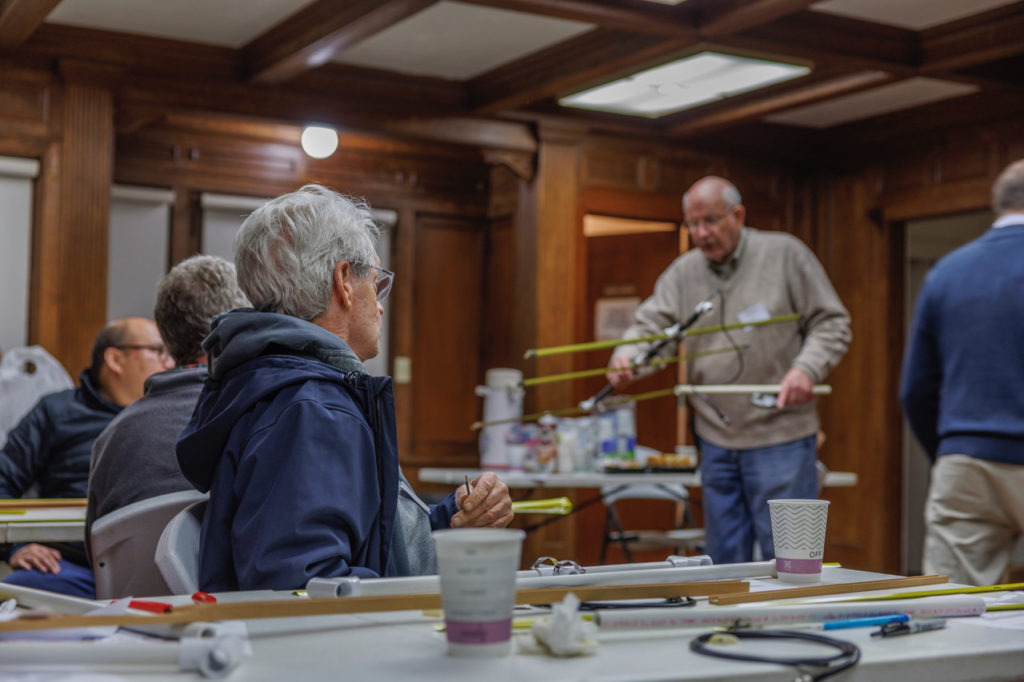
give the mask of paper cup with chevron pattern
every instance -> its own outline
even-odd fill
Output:
[[[806,584],[820,582],[829,501],[814,499],[778,499],[768,501],[770,512],[775,554],[776,568],[781,582]]]

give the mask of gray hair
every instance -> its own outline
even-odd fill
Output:
[[[1002,171],[992,188],[992,208],[997,215],[1012,210],[1018,211],[1024,209],[1024,160],[1017,160]]]
[[[728,210],[736,206],[742,205],[742,198],[738,189],[729,181],[720,178],[723,183],[720,196],[725,203]],[[682,205],[685,207],[690,192],[688,191],[683,194]]]
[[[273,199],[254,211],[243,223],[234,240],[234,251],[239,283],[257,310],[289,315],[308,321],[325,312],[330,301],[335,265],[343,259],[350,262],[356,275],[365,277],[376,260],[375,243],[380,234],[366,202],[347,197],[319,185],[307,185],[296,191]]]
[[[214,316],[236,307],[249,306],[249,301],[237,284],[235,266],[218,256],[198,255],[184,260],[169,271],[161,280],[158,286],[154,318],[161,336],[170,354],[178,364],[184,364],[204,355],[201,343],[210,332],[210,322]]]

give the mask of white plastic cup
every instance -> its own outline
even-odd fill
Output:
[[[471,529],[441,529],[432,533],[436,546],[449,655],[457,657],[501,657],[510,654],[512,623],[516,585],[516,574],[519,568],[524,531],[517,529]]]
[[[770,512],[777,573],[780,582],[799,584],[819,583],[821,576],[829,501],[814,499],[779,499],[768,501]]]

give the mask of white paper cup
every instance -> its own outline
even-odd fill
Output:
[[[804,584],[820,582],[829,501],[813,499],[780,499],[769,501],[777,573],[781,582]]]
[[[499,657],[509,655],[517,573],[525,531],[514,529],[446,529],[432,532],[436,546],[449,655],[460,657]]]

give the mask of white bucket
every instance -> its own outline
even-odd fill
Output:
[[[522,378],[522,372],[516,369],[504,368],[491,368],[485,374],[485,386],[477,386],[476,394],[484,398],[483,411],[483,422],[517,419],[522,416],[522,407],[524,392],[520,385]],[[517,421],[510,422],[483,427],[480,436],[480,468],[490,470],[504,470],[509,468],[509,460],[506,448],[506,434],[517,425]]]

